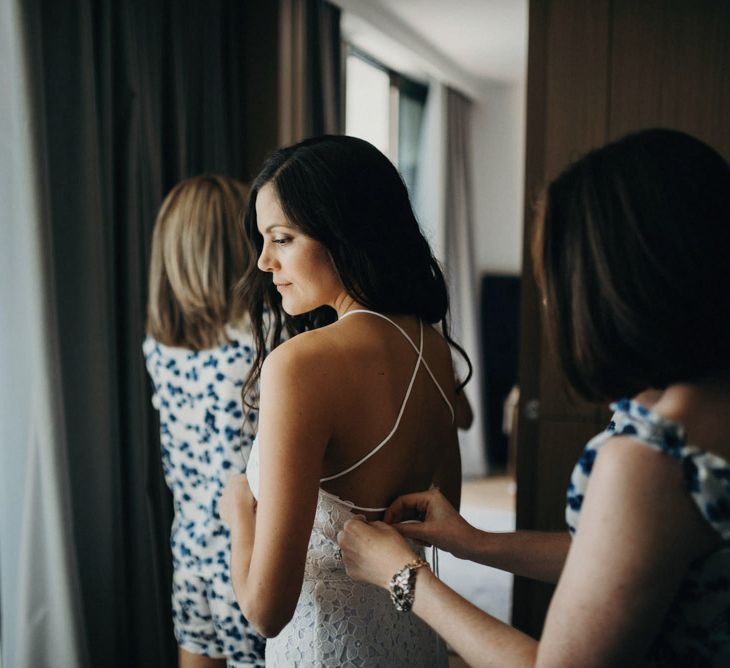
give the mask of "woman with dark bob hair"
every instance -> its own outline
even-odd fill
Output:
[[[403,181],[390,161],[368,142],[346,136],[323,136],[282,149],[269,158],[253,184],[245,227],[259,258],[241,282],[243,303],[248,304],[259,345],[274,349],[264,361],[260,353],[244,389],[248,402],[260,381],[258,432],[245,475],[230,481],[221,502],[221,515],[231,528],[231,576],[240,607],[251,624],[267,637],[266,661],[268,666],[408,666],[445,665],[445,654],[436,634],[418,618],[398,612],[410,604],[369,584],[356,583],[346,575],[336,537],[346,521],[355,517],[378,519],[397,496],[435,485],[458,507],[461,481],[457,435],[463,384],[456,384],[450,348],[463,352],[449,337],[447,291],[443,275],[415,219]],[[428,567],[419,550],[415,550],[413,569]],[[292,337],[281,343],[284,330]]]
[[[339,538],[347,571],[354,579],[386,587],[393,573],[415,557],[404,536],[434,544],[461,557],[557,585],[539,642],[471,606],[422,568],[414,579],[413,612],[437,630],[470,664],[484,666],[730,666],[730,298],[730,166],[720,155],[697,139],[676,131],[658,129],[639,132],[593,151],[566,169],[549,187],[539,210],[533,249],[535,270],[544,300],[544,322],[571,384],[586,398],[612,400],[614,415],[606,430],[590,440],[577,464],[568,487],[565,534],[518,531],[504,534],[481,532],[469,525],[437,490],[402,496],[386,511],[385,522],[347,522]],[[419,524],[401,523],[416,513],[425,520]]]

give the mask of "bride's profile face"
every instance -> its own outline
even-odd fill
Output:
[[[290,315],[301,315],[324,305],[333,305],[338,297],[344,292],[344,288],[325,247],[318,241],[304,233],[289,221],[281,206],[274,186],[269,183],[262,187],[257,196],[256,203],[257,228],[263,239],[263,247],[257,263],[259,270],[272,273],[272,279],[282,297],[282,308]]]

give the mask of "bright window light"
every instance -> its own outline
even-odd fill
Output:
[[[346,85],[346,134],[364,139],[371,143],[384,153],[390,156],[390,79],[388,73],[357,56],[351,54],[347,56]]]

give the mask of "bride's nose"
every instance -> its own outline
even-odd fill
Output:
[[[273,272],[275,267],[274,266],[275,262],[272,255],[269,251],[269,247],[266,243],[259,257],[257,263],[258,268],[262,271],[267,272]]]

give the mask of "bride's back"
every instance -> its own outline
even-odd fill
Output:
[[[449,346],[438,331],[425,323],[423,327],[423,358],[419,364],[418,349],[421,329],[417,318],[406,316],[391,316],[392,322],[362,311],[318,332],[317,343],[321,345],[331,372],[330,380],[321,388],[312,387],[312,391],[325,391],[323,398],[333,410],[332,434],[322,463],[322,477],[327,478],[347,470],[368,455],[374,453],[354,469],[322,484],[324,489],[362,507],[374,508],[385,507],[400,494],[426,489],[436,481],[454,501],[458,501],[460,471],[456,430],[454,422],[455,380]]]

